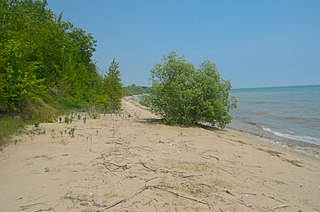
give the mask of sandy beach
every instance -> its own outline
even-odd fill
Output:
[[[218,130],[190,127],[168,126],[161,124],[158,117],[136,103],[123,98],[121,115],[101,115],[99,119],[87,119],[85,124],[81,119],[70,124],[60,123],[41,123],[38,130],[33,126],[28,127],[27,133],[16,137],[17,144],[11,144],[0,153],[0,212],[23,211],[182,211],[320,211],[320,162],[318,158],[288,149],[272,143],[263,138],[250,134],[230,129]],[[74,127],[74,136],[69,133]]]

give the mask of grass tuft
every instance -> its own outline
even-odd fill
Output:
[[[26,126],[26,121],[19,116],[9,115],[1,115],[0,118],[0,150],[2,149],[10,142],[13,135],[21,133],[24,128],[25,124]]]

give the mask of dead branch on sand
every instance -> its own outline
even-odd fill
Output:
[[[154,169],[153,169],[148,166],[141,160],[140,160],[139,164],[140,164],[145,168],[151,171],[155,172],[158,170]]]

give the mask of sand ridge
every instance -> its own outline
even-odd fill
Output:
[[[100,119],[87,119],[86,123],[80,120],[70,124],[60,123],[42,123],[37,131],[30,125],[29,133],[18,137],[20,141],[15,145],[8,146],[0,154],[0,211],[146,211],[299,211],[320,211],[320,164],[318,159],[274,145],[257,136],[229,129],[223,130],[211,130],[195,127],[168,126],[161,124],[158,117],[147,110],[137,103],[125,98],[122,103],[123,109],[120,115],[101,115]],[[75,130],[74,137],[68,134],[73,127]]]

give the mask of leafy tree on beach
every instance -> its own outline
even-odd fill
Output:
[[[105,97],[104,106],[105,110],[115,111],[119,110],[121,106],[122,90],[121,78],[120,77],[119,64],[114,58],[104,78],[103,86],[104,88]]]
[[[151,71],[151,81],[152,85],[149,94],[146,98],[145,101],[152,110],[162,115],[166,123],[171,124],[196,124],[200,122],[206,122],[218,127],[223,128],[231,121],[231,117],[228,113],[236,104],[235,99],[229,96],[231,85],[230,81],[222,79],[217,69],[216,65],[209,61],[204,61],[197,69],[182,56],[178,56],[174,51],[163,57],[163,63],[154,65],[156,66]]]

